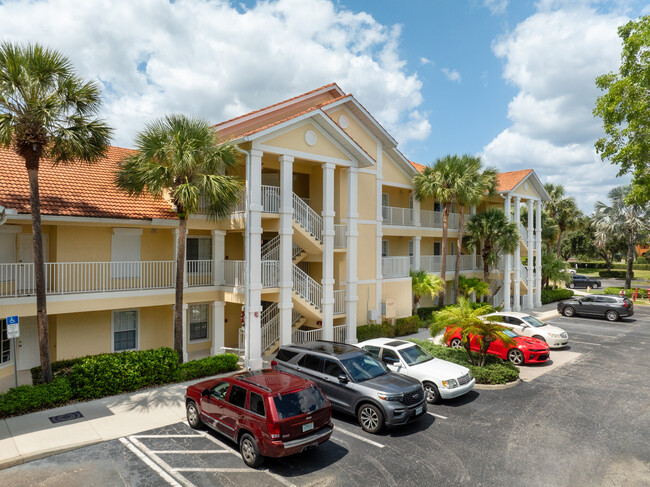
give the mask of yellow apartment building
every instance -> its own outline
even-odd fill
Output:
[[[249,367],[262,367],[262,355],[272,353],[278,345],[321,338],[354,343],[358,324],[411,315],[412,296],[409,269],[440,272],[441,208],[437,202],[415,200],[411,180],[423,167],[404,158],[393,138],[354,97],[332,84],[214,126],[222,138],[233,140],[243,157],[236,172],[246,183],[246,196],[228,218],[214,223],[202,215],[192,215],[188,223],[183,339],[185,359],[217,354],[224,347],[245,350]],[[40,174],[51,357],[56,360],[106,352],[172,346],[176,231],[179,226],[168,202],[145,197],[133,200],[114,187],[115,168],[130,150],[111,147],[105,160],[91,166],[41,166]],[[6,208],[0,226],[0,379],[39,364],[28,182],[23,162],[12,152],[0,150],[0,205]],[[517,222],[522,203],[528,206],[528,228],[520,227],[521,243],[513,255],[505,256],[490,276],[494,305],[517,309],[540,306],[541,267],[528,268],[520,262],[526,255],[530,264],[541,251],[541,203],[549,198],[532,169],[499,174],[499,194],[482,205],[500,207]],[[450,286],[454,270],[458,215],[451,212],[447,279]],[[482,277],[482,263],[476,253],[461,256],[461,273]],[[6,336],[6,316],[20,315],[21,334],[16,351]]]

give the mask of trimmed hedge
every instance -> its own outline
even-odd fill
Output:
[[[626,271],[619,270],[615,270],[609,271],[605,270],[603,271],[599,271],[599,276],[603,278],[626,278]],[[634,273],[633,271],[631,277],[634,278]]]
[[[570,290],[566,289],[542,289],[541,298],[542,304],[546,304],[571,298],[574,294],[574,292]]]
[[[79,363],[90,356],[85,356],[83,357],[56,361],[51,363],[53,378],[62,377],[67,376],[75,364]],[[40,365],[30,369],[32,380],[32,384],[41,384],[42,382],[41,366]]]
[[[420,327],[421,321],[418,315],[412,315],[414,316],[400,318],[396,319],[395,324],[395,336],[402,336],[417,333]]]
[[[421,307],[417,309],[417,314],[422,321],[429,321],[431,318],[432,313],[437,310],[438,310],[438,307]]]
[[[607,295],[620,295],[620,291],[624,289],[624,296],[632,300],[635,288],[627,289],[622,288],[624,287],[608,287],[603,289],[603,293]],[[647,295],[648,290],[644,288],[639,288],[637,299],[647,299],[648,293]]]
[[[380,324],[370,323],[357,327],[357,340],[360,342],[370,339],[384,337],[391,338],[417,333],[421,324],[419,316],[414,315],[410,317],[399,318],[393,323],[386,321]]]
[[[517,380],[519,377],[519,369],[511,363],[503,360],[493,355],[488,354],[486,358],[486,365],[482,367],[472,365],[468,358],[467,353],[464,349],[455,349],[441,345],[437,345],[429,341],[412,339],[412,340],[437,358],[459,364],[469,368],[473,376],[478,384],[503,384]]]
[[[0,395],[0,418],[49,408],[62,405],[74,400],[82,400],[93,399],[162,384],[190,380],[236,370],[238,358],[235,354],[222,354],[178,365],[178,354],[173,349],[164,347],[152,350],[134,351],[88,356],[76,359],[59,361],[52,363],[53,371],[56,371],[54,380],[48,384],[40,384],[40,367],[32,368],[32,375],[37,383],[30,386],[20,386]]]
[[[586,263],[578,263],[579,268],[590,269],[607,269],[607,265],[603,262],[590,262]],[[633,265],[633,269],[640,270],[650,270],[650,264],[634,263]],[[611,267],[612,269],[623,270],[627,269],[627,263],[614,263]]]

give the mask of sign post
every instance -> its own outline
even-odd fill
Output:
[[[7,338],[13,339],[14,366],[14,371],[15,387],[18,387],[17,372],[17,339],[20,335],[19,320],[19,316],[9,316],[6,318],[7,330]]]

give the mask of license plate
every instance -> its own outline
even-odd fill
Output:
[[[312,422],[302,425],[302,431],[304,432],[312,430],[314,428],[314,424],[315,423]]]
[[[421,407],[416,408],[415,413],[416,415],[420,414],[423,410],[423,406],[419,406]]]

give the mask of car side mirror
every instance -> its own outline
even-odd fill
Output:
[[[340,374],[338,377],[339,382],[344,384],[348,383],[348,377],[344,374]]]
[[[396,365],[399,361],[396,359],[392,357],[383,357],[382,360],[385,363],[391,365]]]
[[[208,396],[212,393],[211,392],[209,388],[207,388],[203,390],[201,394],[202,396],[203,397]]]

